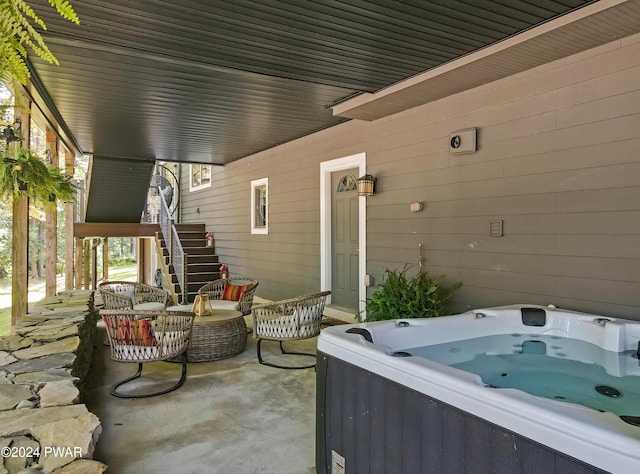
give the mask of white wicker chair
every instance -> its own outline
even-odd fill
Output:
[[[283,341],[301,340],[315,337],[319,334],[325,305],[326,297],[332,292],[326,291],[318,293],[309,294],[293,298],[255,306],[253,308],[254,335],[257,339],[257,355],[260,364],[287,369],[301,369],[314,367],[315,363],[302,366],[284,366],[265,361],[262,357],[261,350],[261,344],[263,340],[278,341],[282,354],[290,354],[310,356],[316,358],[315,354],[286,351],[283,346]]]
[[[114,384],[109,392],[114,396],[122,398],[143,398],[165,394],[177,389],[185,382],[187,373],[187,362],[186,351],[191,341],[191,335],[195,314],[191,312],[169,311],[157,311],[124,309],[112,310],[104,309],[100,311],[106,327],[111,350],[111,356],[114,361],[128,363],[138,363],[138,370],[134,375]],[[141,376],[144,362],[169,361],[181,358],[182,368],[182,373],[179,381],[169,388],[149,393],[126,393],[118,391],[119,387]]]

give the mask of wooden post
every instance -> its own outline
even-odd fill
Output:
[[[91,259],[92,263],[91,268],[91,289],[96,291],[97,287],[97,282],[98,276],[97,272],[98,262],[98,255],[99,239],[91,239]]]
[[[13,328],[20,319],[21,319],[27,314],[28,289],[28,276],[27,272],[28,264],[28,212],[29,202],[27,197],[20,197],[13,202],[12,256],[12,316],[11,323]]]
[[[82,254],[83,266],[83,289],[90,289],[91,275],[91,239],[84,238],[83,243],[83,250]]]
[[[12,327],[25,316],[28,310],[28,228],[29,202],[27,197],[21,197],[13,202],[12,255]],[[15,117],[22,120],[21,132],[24,140],[20,142],[14,142],[11,147],[16,154],[18,147],[23,146],[28,147],[30,142],[30,116],[25,108],[15,108]]]
[[[138,275],[137,281],[142,283],[146,283],[144,270],[145,264],[145,250],[142,244],[142,239],[137,237],[136,242],[136,250],[137,272],[137,277]]]
[[[109,273],[108,252],[109,252],[108,237],[105,237],[103,241],[102,257],[103,269],[103,280],[108,282],[109,278]]]
[[[47,205],[45,213],[46,217],[45,258],[45,297],[54,296],[57,292],[57,246],[58,242],[57,229],[58,214],[55,202],[51,205]],[[58,141],[55,132],[47,127],[46,134],[46,148],[50,153],[52,168],[58,168],[59,164],[58,151]]]
[[[82,289],[83,287],[83,240],[79,238],[75,240],[75,268],[74,289]]]
[[[74,240],[73,227],[75,218],[74,213],[74,203],[70,202],[65,204],[65,282],[65,290],[70,290],[74,289]],[[66,175],[73,176],[74,172],[74,156],[65,149],[65,167],[64,171]]]

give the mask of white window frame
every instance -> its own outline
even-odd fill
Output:
[[[211,165],[199,164],[190,164],[189,169],[189,188],[190,192],[199,190],[211,187],[212,177],[212,169]],[[202,177],[202,169],[208,168],[208,175],[209,177],[208,182],[199,184],[200,185],[194,185],[193,179],[194,173],[194,168],[198,166],[201,170],[200,174]]]
[[[251,234],[268,234],[269,208],[268,177],[251,181]],[[264,185],[265,191],[265,226],[256,226],[256,220],[257,217],[256,212],[256,191]]]

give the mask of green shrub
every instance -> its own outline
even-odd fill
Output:
[[[424,318],[440,316],[446,314],[447,306],[455,290],[461,286],[462,282],[457,282],[448,287],[440,283],[446,276],[431,277],[428,272],[420,272],[409,279],[406,274],[411,265],[406,265],[402,270],[385,270],[385,276],[382,283],[377,286],[375,291],[365,304],[366,322],[384,320],[410,318]],[[356,320],[362,321],[363,314],[357,313]]]
[[[109,259],[109,266],[112,267],[117,267],[130,266],[136,264],[136,260],[134,256],[130,256],[126,257],[113,257]]]

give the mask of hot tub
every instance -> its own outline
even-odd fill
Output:
[[[470,311],[460,315],[437,318],[399,320],[336,326],[323,330],[318,340],[316,465],[318,472],[379,473],[461,472],[512,473],[593,472],[640,473],[640,403],[620,409],[623,413],[613,413],[608,407],[640,396],[639,322],[531,305],[514,305]],[[500,382],[518,378],[499,365],[519,354],[537,360],[537,353],[554,362],[597,368],[596,380],[589,390],[578,388],[578,395],[588,391],[587,406],[593,398],[596,404],[589,407],[575,402],[569,396],[531,393]],[[495,373],[472,373],[461,369],[472,362],[497,354]],[[429,347],[441,343],[446,355],[438,362],[428,358]],[[478,340],[485,338],[498,341],[490,347],[478,349]],[[566,377],[556,375],[554,381],[573,378],[570,367]],[[627,381],[624,389],[616,382],[621,376]],[[563,393],[562,387],[551,387],[551,393]]]

